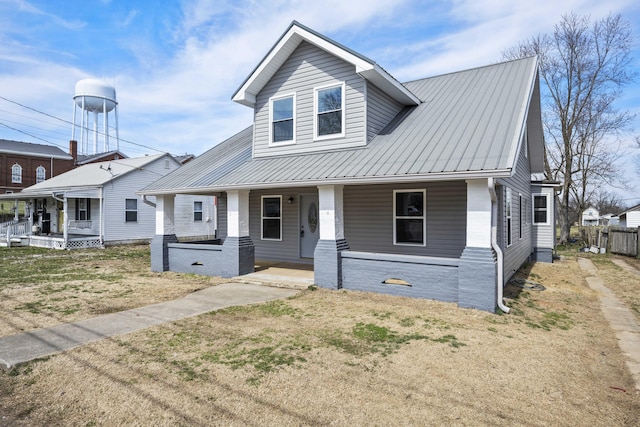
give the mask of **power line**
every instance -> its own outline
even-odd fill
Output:
[[[71,125],[75,127],[81,127],[72,122],[55,116],[50,114],[28,106],[0,95],[0,99],[1,99],[19,106],[62,122]],[[165,151],[124,139],[118,138],[119,142],[123,142],[161,153],[165,152]],[[27,133],[11,127],[4,125],[14,130],[47,142],[46,140],[36,137]],[[106,136],[106,134],[100,131],[95,131],[98,135]],[[84,129],[89,132],[93,132],[94,131],[86,127]]]
[[[34,135],[29,133],[13,127],[1,122],[0,121],[0,125],[20,133],[27,135],[31,137],[56,146],[65,149],[67,148],[61,145],[47,140]]]

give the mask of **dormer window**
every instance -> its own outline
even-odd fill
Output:
[[[315,118],[314,122],[315,132],[315,138],[320,139],[340,137],[344,136],[344,92],[345,86],[343,82],[341,84],[322,87],[315,89]]]
[[[291,144],[295,143],[295,94],[290,95],[274,97],[270,99],[271,131],[270,143],[276,145],[287,144]]]

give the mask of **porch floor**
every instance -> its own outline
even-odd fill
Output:
[[[287,262],[260,260],[255,260],[255,272],[238,277],[237,279],[251,283],[272,284],[301,289],[305,289],[309,286],[314,284],[314,269],[312,264],[308,264]]]

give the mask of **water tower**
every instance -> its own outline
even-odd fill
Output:
[[[86,155],[110,151],[110,142],[109,113],[115,116],[115,149],[119,151],[118,119],[116,93],[114,87],[100,80],[94,79],[84,79],[77,82],[75,86],[72,139],[75,140],[76,127],[80,126],[79,152]],[[79,106],[81,110],[81,122],[79,126],[76,122],[76,111]],[[89,134],[93,132],[93,147],[89,148],[90,140]],[[102,130],[99,130],[99,120],[102,116]],[[102,149],[99,148],[99,140],[102,141]]]

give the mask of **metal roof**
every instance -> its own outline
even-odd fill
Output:
[[[262,188],[329,183],[344,184],[425,180],[463,179],[487,176],[508,177],[515,166],[519,145],[526,127],[526,113],[537,78],[537,59],[532,57],[405,83],[409,90],[423,100],[419,106],[406,108],[384,129],[364,147],[315,153],[274,157],[251,158],[252,127],[248,128],[145,189],[142,193],[157,194],[207,189],[214,191],[236,188]]]
[[[29,143],[11,140],[0,139],[0,152],[7,153],[32,156],[34,157],[53,158],[67,160],[73,160],[72,156],[66,153],[58,147],[50,145]]]
[[[170,157],[168,153],[157,154],[157,155],[123,159],[92,163],[74,169],[46,180],[42,182],[23,189],[19,194],[28,194],[35,193],[40,194],[63,189],[99,187],[106,183],[123,176],[135,170],[144,170],[145,166],[165,156]]]

